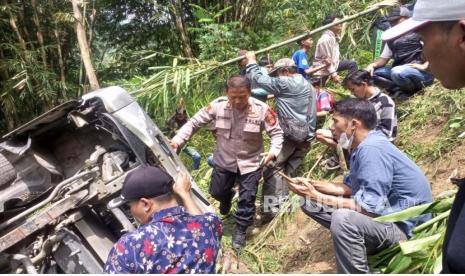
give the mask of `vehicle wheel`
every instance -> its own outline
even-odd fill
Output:
[[[0,155],[0,187],[4,186],[4,185],[8,184],[16,178],[16,172],[14,168],[8,160],[1,154]]]

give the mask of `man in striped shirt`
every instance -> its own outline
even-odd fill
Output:
[[[373,85],[373,81],[368,71],[360,70],[350,74],[344,79],[343,84],[354,96],[361,99],[365,99],[372,103],[376,111],[378,120],[377,129],[382,131],[387,137],[392,143],[397,135],[397,118],[395,110],[395,103],[389,96],[381,92],[379,88]]]
[[[376,129],[384,133],[390,142],[394,142],[397,135],[397,116],[395,110],[395,103],[389,96],[381,92],[379,88],[373,85],[372,77],[370,75],[368,71],[360,70],[348,75],[344,80],[343,83],[346,88],[350,90],[353,95],[357,98],[368,100],[375,108],[377,116],[377,125]],[[336,147],[337,143],[331,133],[326,130],[320,129],[316,133],[316,139],[332,148]],[[334,158],[330,158],[333,162],[337,162]],[[332,166],[337,166],[337,164],[333,164]]]

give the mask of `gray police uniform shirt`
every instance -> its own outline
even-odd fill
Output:
[[[260,154],[263,153],[263,139],[262,132],[265,130],[270,138],[270,148],[269,152],[277,156],[281,151],[283,140],[283,133],[275,114],[267,104],[250,97],[248,107],[242,111],[234,110],[226,97],[220,97],[212,102],[206,107],[197,112],[177,133],[172,139],[173,142],[180,146],[184,145],[197,130],[209,124],[213,124],[216,141],[216,149],[214,153],[214,161],[215,165],[227,170],[235,173],[239,171],[241,175],[255,171],[259,168]]]

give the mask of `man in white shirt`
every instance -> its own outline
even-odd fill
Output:
[[[338,24],[325,31],[318,41],[315,53],[314,66],[317,67],[326,64],[328,59],[330,61],[330,65],[315,73],[314,75],[320,77],[323,86],[329,78],[336,83],[340,83],[341,79],[337,72],[348,70],[350,74],[358,70],[357,62],[351,60],[340,60],[339,37],[343,27],[343,24]],[[334,14],[326,17],[322,25],[327,25],[341,19],[341,16],[335,15]]]

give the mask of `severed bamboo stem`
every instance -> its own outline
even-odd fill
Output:
[[[372,6],[372,7],[361,12],[344,18],[340,20],[334,22],[320,27],[311,31],[305,33],[292,38],[270,46],[256,51],[255,53],[258,54],[264,53],[286,45],[292,43],[296,42],[304,38],[308,37],[326,30],[332,27],[355,19],[362,16],[373,12],[389,6],[393,6],[397,4],[397,1],[384,1],[379,3]],[[219,64],[219,67],[225,66],[230,64],[235,63],[245,58],[245,56],[240,56],[223,62]]]
[[[379,10],[383,8],[396,5],[398,2],[395,0],[386,0],[376,4],[369,8],[363,11],[326,25],[320,27],[313,30],[284,41],[256,51],[255,53],[258,54],[265,53],[270,51],[298,41],[302,39],[324,31],[332,27],[355,19],[362,16]],[[217,69],[237,62],[245,58],[245,56],[241,56],[219,63],[215,66],[200,70],[192,74],[190,77],[192,80],[192,78]],[[174,79],[171,79],[158,86],[163,86],[174,82]],[[131,94],[136,94],[142,92],[142,90],[136,90]],[[157,84],[154,88],[158,88]]]
[[[310,170],[305,174],[305,178],[310,178],[311,175],[318,165],[322,160],[324,157],[326,153],[329,149],[329,147],[327,146],[320,156],[316,161]]]

